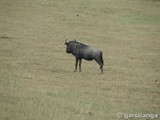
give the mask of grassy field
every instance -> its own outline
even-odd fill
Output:
[[[141,113],[148,114],[146,113],[160,114],[160,25],[160,2],[153,0],[75,0],[1,0],[0,5],[0,120],[113,120],[117,119],[117,113],[128,113],[137,114]],[[74,69],[75,59],[72,55],[66,54],[66,48],[64,44],[65,39],[76,39],[80,42],[99,48],[103,51],[104,59],[104,74],[101,76],[99,66],[95,61],[90,62],[86,61],[82,61],[82,72],[73,73]]]

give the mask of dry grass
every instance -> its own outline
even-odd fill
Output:
[[[160,7],[160,3],[156,2],[139,0],[120,0],[118,4],[116,0],[72,0],[68,1],[60,0],[53,1],[53,0],[2,0],[0,6],[0,95],[0,119],[3,120],[88,120],[115,120],[117,112],[128,113],[158,113],[160,110],[160,74],[160,65],[159,61],[160,57]],[[74,67],[74,57],[65,53],[65,49],[64,42],[66,38],[75,39],[86,44],[100,48],[103,52],[105,65],[103,75],[100,74],[99,66],[94,62],[82,61],[82,72],[73,73]]]

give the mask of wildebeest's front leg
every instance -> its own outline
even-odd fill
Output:
[[[79,59],[79,72],[81,72],[81,65],[82,59]]]
[[[76,57],[75,69],[74,73],[75,72],[77,71],[78,60]]]

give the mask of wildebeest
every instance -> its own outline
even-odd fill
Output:
[[[103,75],[103,65],[104,65],[102,53],[99,49],[92,47],[89,46],[82,43],[78,42],[75,40],[74,40],[67,42],[67,39],[65,42],[66,47],[67,45],[66,52],[69,53],[70,53],[74,55],[76,59],[75,70],[74,72],[78,71],[77,70],[77,66],[79,61],[79,70],[81,73],[81,65],[82,59],[89,60],[87,61],[95,60],[100,66],[101,72]]]

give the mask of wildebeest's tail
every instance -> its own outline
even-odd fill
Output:
[[[104,65],[103,57],[103,53],[101,51],[100,54],[101,63]]]

